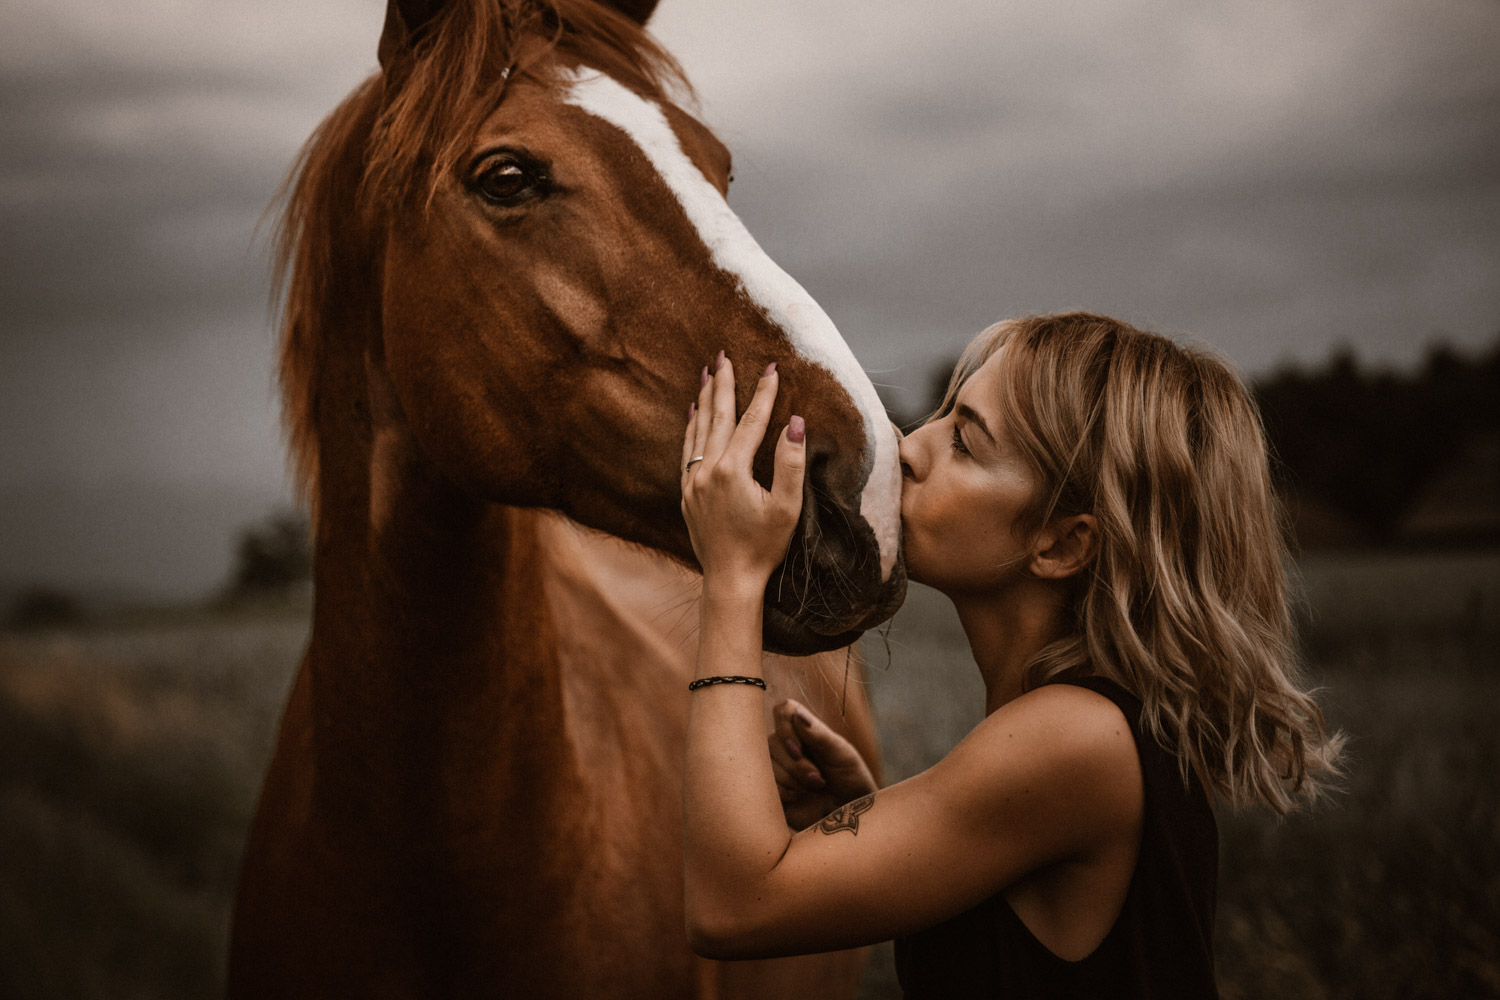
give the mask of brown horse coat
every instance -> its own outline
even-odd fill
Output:
[[[859,952],[766,962],[716,963],[689,954],[683,933],[680,792],[686,698],[696,644],[697,576],[669,560],[546,513],[499,507],[491,517],[509,567],[504,587],[529,599],[493,601],[494,615],[474,639],[490,654],[459,667],[451,653],[428,660],[438,678],[406,660],[404,642],[376,623],[361,671],[341,662],[319,671],[324,645],[316,634],[288,705],[255,825],[236,913],[232,990],[233,996],[417,996],[818,997],[851,995],[863,961]],[[841,727],[874,760],[874,744],[857,661],[832,653],[797,660],[766,656],[773,694],[797,696]],[[319,688],[336,702],[320,709]]]
[[[378,75],[354,93],[309,142],[290,194],[282,243],[288,286],[282,368],[292,446],[315,514],[315,603],[311,641],[289,699],[247,850],[231,933],[230,992],[234,997],[433,996],[787,997],[852,995],[858,952],[763,963],[714,964],[690,954],[684,937],[680,832],[681,757],[697,616],[691,550],[677,509],[681,426],[701,365],[723,346],[754,376],[756,362],[779,361],[782,400],[808,419],[810,467],[803,522],[784,571],[767,592],[767,643],[805,653],[844,643],[894,610],[905,584],[887,529],[896,511],[867,506],[894,470],[871,389],[817,306],[764,256],[723,205],[729,156],[708,131],[666,100],[658,80],[664,58],[639,29],[649,4],[612,10],[588,0],[416,0],[391,5]],[[866,702],[844,652],[767,663],[775,692],[805,699],[874,756]],[[791,320],[776,320],[776,295],[792,296]],[[635,134],[608,115],[646,121]],[[704,211],[720,226],[708,247]]]

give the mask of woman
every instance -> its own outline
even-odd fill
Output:
[[[704,576],[697,684],[690,711],[684,795],[688,932],[697,951],[721,959],[816,951],[897,938],[897,969],[909,997],[1214,997],[1211,944],[1218,841],[1209,796],[1285,811],[1335,774],[1340,738],[1326,735],[1318,706],[1298,685],[1283,571],[1284,551],[1259,418],[1242,385],[1220,361],[1103,316],[1068,314],[1001,323],[978,336],[955,371],[940,412],[901,442],[903,534],[909,576],[953,599],[986,687],[985,720],[929,771],[879,791],[855,751],[796,703],[779,705],[768,757],[759,677],[760,598],[789,541],[801,505],[805,426],[794,416],[778,442],[772,490],[762,490],[749,473],[777,388],[773,365],[736,424],[731,359],[703,387],[684,439],[683,509]]]

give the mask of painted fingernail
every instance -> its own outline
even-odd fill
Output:
[[[691,420],[695,417],[696,411],[696,401],[690,403],[688,414],[688,419]]]
[[[805,709],[799,708],[794,713],[797,720],[805,727],[811,727],[813,720],[811,715]]]
[[[725,351],[721,350],[716,357],[713,367],[713,370],[716,374],[726,359]]]
[[[805,423],[802,417],[794,415],[790,419],[787,432],[788,438],[792,443],[803,443],[805,438]]]
[[[804,779],[804,782],[815,789],[820,790],[826,787],[826,781],[818,772],[814,771],[807,774]]]
[[[708,384],[709,377],[709,369],[705,366],[702,370],[700,380],[700,387]]]
[[[788,737],[783,741],[788,753],[794,760],[798,760],[802,759],[802,752],[800,744],[794,738]]]
[[[776,362],[771,362],[764,371],[762,377],[768,377],[776,371]]]

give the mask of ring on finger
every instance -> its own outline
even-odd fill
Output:
[[[705,458],[702,454],[689,459],[684,468],[684,472],[685,474],[692,471],[694,464],[700,462]]]

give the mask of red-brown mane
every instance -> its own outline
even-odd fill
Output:
[[[528,72],[543,74],[556,63],[591,65],[647,97],[692,94],[679,66],[634,19],[591,0],[467,0],[448,4],[406,51],[356,89],[320,126],[303,147],[283,187],[285,202],[275,233],[275,290],[283,293],[279,377],[283,398],[283,420],[297,488],[316,523],[319,510],[318,374],[321,342],[343,333],[359,310],[375,307],[358,292],[374,288],[376,237],[380,210],[407,202],[455,167],[481,123],[499,101],[509,77]]]

